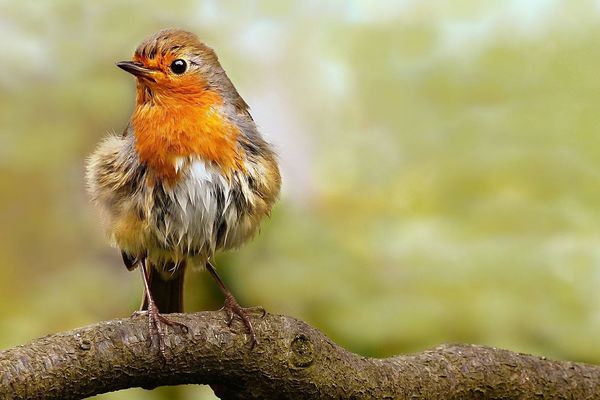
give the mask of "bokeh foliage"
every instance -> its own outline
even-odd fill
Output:
[[[263,304],[270,312],[291,314],[318,327],[339,343],[365,355],[383,356],[421,350],[446,341],[485,344],[565,359],[600,363],[600,226],[598,106],[600,102],[600,7],[597,2],[513,1],[275,1],[85,2],[59,0],[51,2],[0,1],[0,345],[5,348],[44,334],[128,314],[138,306],[141,289],[139,276],[122,268],[117,251],[108,247],[83,186],[83,162],[105,132],[124,128],[133,104],[133,79],[115,68],[113,62],[128,58],[139,41],[153,31],[174,25],[195,31],[217,51],[226,70],[252,108],[255,119],[278,148],[285,178],[283,199],[252,245],[217,259],[224,276],[245,305]],[[219,308],[221,298],[205,274],[191,274],[187,284],[188,310]],[[146,392],[137,389],[98,397],[104,399],[212,398],[207,388],[183,387]]]

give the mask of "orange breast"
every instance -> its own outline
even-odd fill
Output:
[[[176,158],[181,157],[197,156],[205,161],[213,163],[220,168],[225,175],[230,175],[232,171],[243,168],[242,163],[242,154],[237,141],[240,132],[238,128],[219,113],[218,109],[222,103],[222,99],[217,93],[210,91],[205,91],[200,100],[193,103],[170,98],[161,100],[159,104],[147,105],[138,105],[132,117],[132,123],[135,133],[137,150],[141,161],[146,163],[158,177],[172,182],[176,180],[178,174],[175,166]]]

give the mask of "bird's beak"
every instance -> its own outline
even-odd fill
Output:
[[[116,62],[116,64],[118,67],[132,74],[137,77],[151,80],[155,81],[152,76],[154,71],[151,69],[144,67],[142,63],[137,62],[127,61]]]

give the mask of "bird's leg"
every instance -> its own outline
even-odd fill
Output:
[[[145,259],[142,259],[140,269],[141,269],[143,278],[145,295],[147,300],[147,308],[148,320],[150,337],[152,343],[158,342],[159,348],[162,355],[165,356],[165,345],[164,338],[165,334],[161,328],[161,324],[172,327],[177,326],[181,328],[186,332],[188,331],[188,327],[184,324],[170,320],[160,314],[150,290],[148,272],[146,268],[146,264]]]
[[[227,315],[227,323],[230,327],[235,314],[241,319],[251,336],[251,347],[253,348],[258,342],[252,323],[248,315],[248,311],[259,309],[264,317],[266,311],[261,307],[245,308],[241,307],[231,292],[218,275],[214,267],[209,260],[208,262],[207,260],[206,267],[212,278],[213,278],[224,295],[225,301],[223,308]]]

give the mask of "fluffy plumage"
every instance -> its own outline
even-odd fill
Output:
[[[202,267],[215,251],[239,246],[255,234],[262,219],[268,215],[279,193],[280,177],[275,157],[270,146],[260,135],[246,105],[221,67],[214,52],[190,33],[178,30],[165,30],[148,38],[136,50],[133,63],[148,72],[137,78],[136,106],[129,125],[122,136],[111,135],[104,139],[90,158],[87,167],[87,181],[91,197],[100,209],[111,240],[132,260],[147,259],[165,279],[183,263]],[[189,64],[185,74],[176,75],[168,68],[175,59],[183,59]]]
[[[176,265],[187,259],[193,264],[200,266],[218,249],[228,249],[240,245],[255,233],[261,220],[268,214],[278,193],[279,177],[275,162],[271,159],[255,156],[244,158],[244,170],[236,170],[227,175],[214,164],[196,156],[181,157],[177,162],[177,180],[172,182],[161,179],[145,164],[141,162],[135,147],[134,134],[128,134],[123,137],[109,136],[100,145],[90,159],[88,167],[88,182],[92,197],[100,207],[112,241],[130,256],[140,258],[146,255],[152,264],[159,266],[167,264]]]

